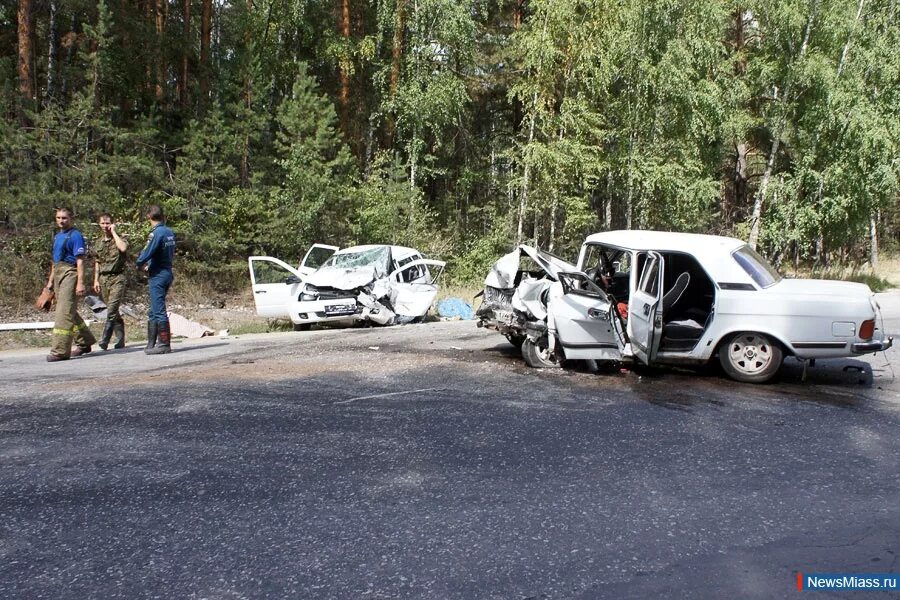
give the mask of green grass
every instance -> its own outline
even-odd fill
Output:
[[[854,268],[830,268],[826,269],[813,270],[807,275],[803,275],[815,279],[837,280],[861,283],[868,285],[873,292],[881,292],[896,287],[893,283],[884,277],[865,269],[862,270]]]

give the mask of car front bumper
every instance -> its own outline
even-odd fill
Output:
[[[358,303],[356,299],[352,297],[298,302],[294,305],[292,313],[292,321],[297,324],[312,323],[328,321],[347,321],[361,318],[362,307]]]

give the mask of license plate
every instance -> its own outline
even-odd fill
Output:
[[[326,316],[338,316],[356,314],[356,305],[346,305],[343,304],[339,305],[325,305],[325,311]]]

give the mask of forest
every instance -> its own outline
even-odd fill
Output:
[[[310,243],[351,244],[387,242],[414,246],[449,263],[448,275],[456,282],[479,282],[492,261],[518,241],[533,244],[572,260],[584,235],[612,228],[657,229],[722,234],[744,238],[780,266],[877,263],[879,254],[897,244],[900,164],[900,10],[893,0],[0,0],[0,270],[8,275],[36,277],[48,267],[54,206],[72,206],[85,232],[98,213],[109,211],[122,221],[125,234],[142,241],[146,205],[161,204],[179,237],[179,269],[223,286],[246,283],[246,256],[266,253],[295,263]]]

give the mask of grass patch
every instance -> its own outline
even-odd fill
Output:
[[[832,268],[814,269],[808,272],[799,272],[798,276],[814,279],[835,280],[846,281],[866,284],[874,292],[881,292],[896,287],[890,280],[869,268],[845,267],[830,267]]]

